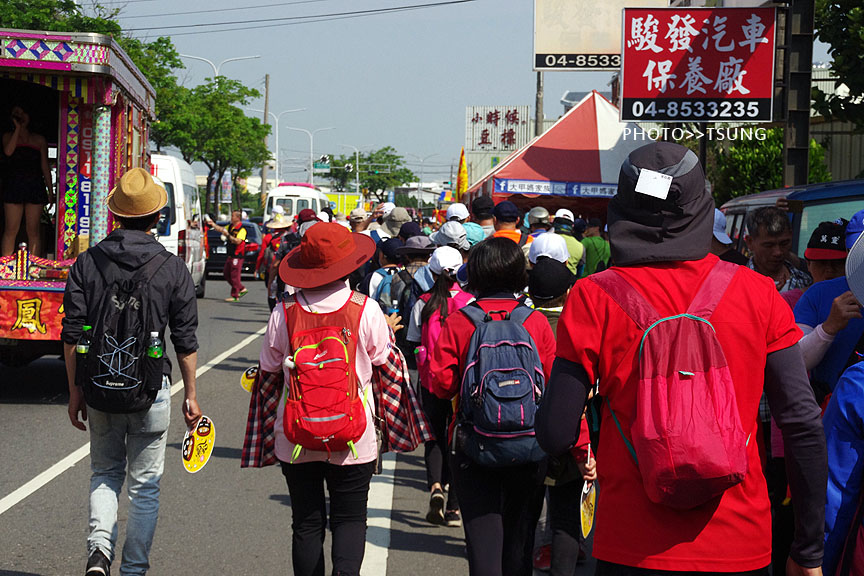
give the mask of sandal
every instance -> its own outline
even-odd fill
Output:
[[[239,301],[239,297],[230,297],[223,300],[226,302],[237,302]]]

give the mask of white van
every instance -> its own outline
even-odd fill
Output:
[[[283,207],[285,216],[291,220],[304,209],[312,209],[317,214],[326,207],[330,205],[330,201],[321,190],[307,183],[283,183],[268,192],[263,219],[265,223],[270,219],[274,207],[278,205]]]
[[[157,227],[158,239],[168,251],[184,259],[195,284],[197,298],[204,298],[206,284],[204,243],[202,236],[202,214],[199,194],[194,173],[191,166],[180,158],[154,153],[151,157],[151,173],[162,182],[167,192],[168,202],[166,209],[167,216],[161,219]]]

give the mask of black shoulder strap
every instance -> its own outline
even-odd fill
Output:
[[[413,277],[407,270],[403,268],[398,273],[398,274],[402,281],[406,286],[406,287],[410,286],[413,281]]]
[[[528,235],[523,231],[520,231],[521,236],[520,237],[520,241],[519,239],[518,245],[520,248],[524,246],[526,244]]]
[[[155,255],[136,272],[135,279],[149,282],[155,274],[169,259],[172,255],[165,249]]]
[[[95,262],[97,269],[100,273],[108,286],[121,279],[121,270],[118,265],[101,250],[98,244],[88,250]],[[158,270],[167,262],[171,254],[164,249],[155,255],[143,266],[137,270],[133,277],[137,280],[144,280],[149,281]]]

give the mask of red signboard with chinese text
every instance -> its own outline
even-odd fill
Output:
[[[745,122],[770,121],[772,117],[776,9],[772,8],[704,8],[632,9],[626,8],[623,17],[621,103],[621,121],[664,122]]]
[[[23,340],[48,340],[59,341],[62,328],[63,308],[63,291],[56,291],[2,290],[0,294],[0,338]]]

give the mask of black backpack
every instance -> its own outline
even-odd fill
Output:
[[[97,307],[91,309],[88,319],[91,323],[89,353],[77,354],[76,383],[82,386],[87,405],[104,412],[115,413],[129,413],[142,411],[150,408],[161,386],[165,358],[150,358],[146,352],[150,332],[158,330],[151,315],[149,281],[171,256],[167,251],[160,252],[139,269],[129,275],[122,270],[96,245],[89,252],[105,282],[105,291]]]

